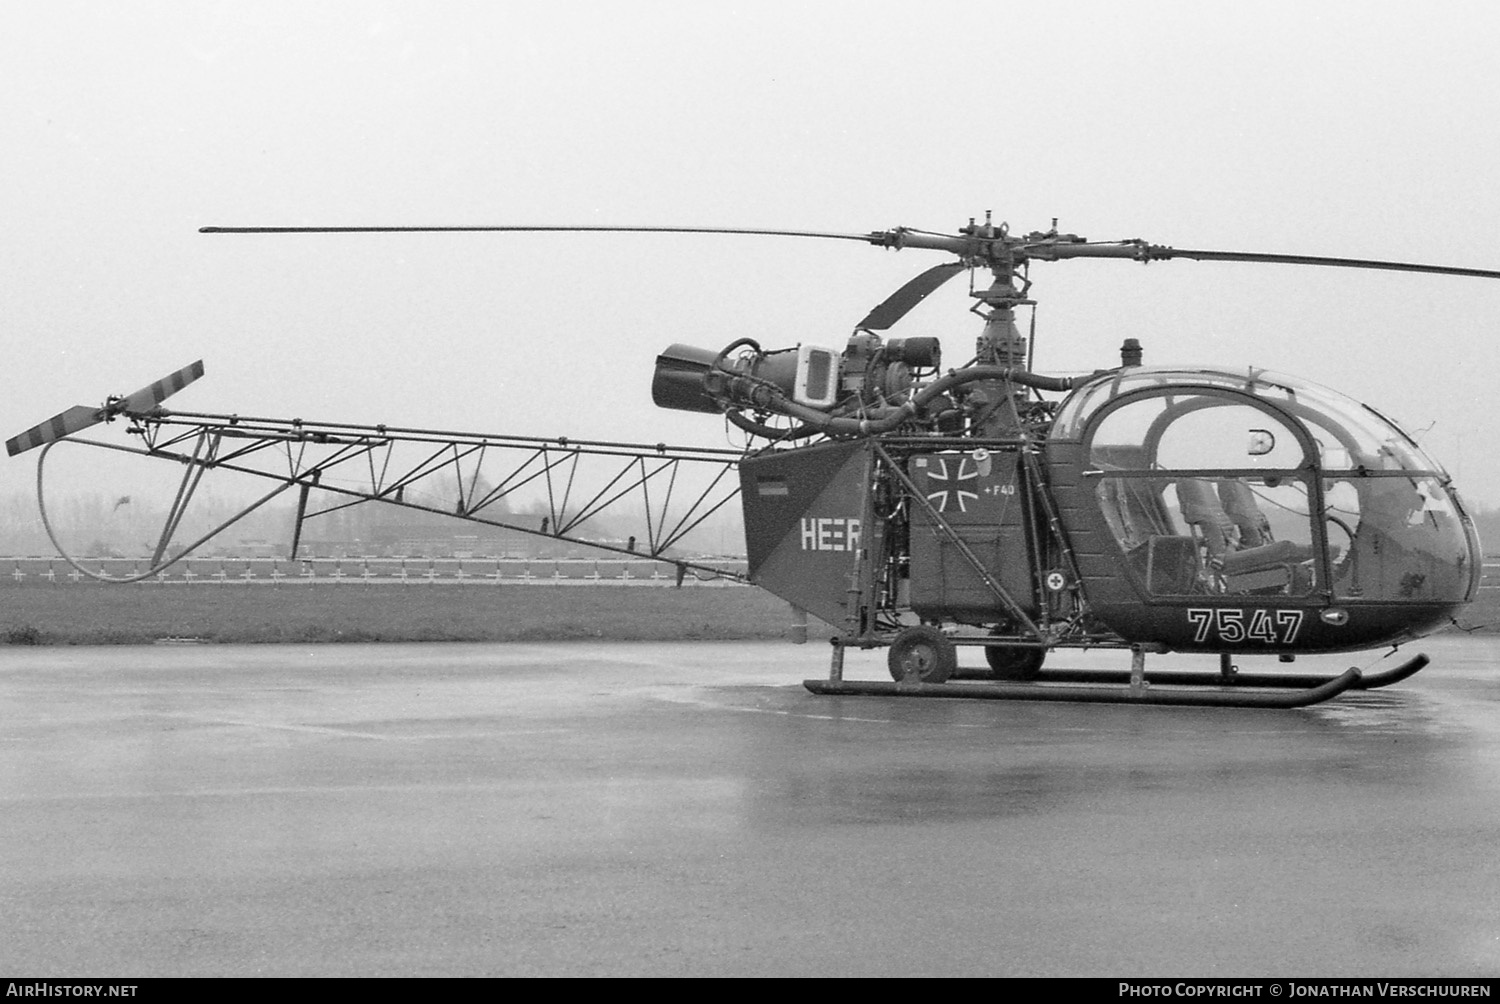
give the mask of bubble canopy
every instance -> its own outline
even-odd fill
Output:
[[[1444,471],[1404,431],[1376,411],[1331,389],[1272,371],[1190,367],[1137,367],[1109,373],[1080,387],[1061,405],[1050,431],[1050,441],[1079,443],[1098,513],[1124,558],[1128,575],[1147,599],[1253,596],[1348,603],[1460,603],[1471,597],[1478,581],[1478,542]]]
[[[1401,428],[1375,410],[1330,388],[1274,371],[1255,369],[1235,371],[1209,367],[1139,367],[1111,373],[1078,389],[1062,404],[1049,435],[1053,439],[1080,439],[1092,415],[1129,394],[1154,390],[1200,388],[1229,390],[1268,401],[1302,419],[1319,447],[1319,464],[1326,469],[1371,469],[1421,471],[1446,477],[1445,472]]]

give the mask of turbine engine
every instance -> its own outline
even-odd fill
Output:
[[[884,340],[869,331],[855,331],[842,352],[834,348],[803,343],[793,348],[765,350],[752,339],[740,339],[718,352],[675,343],[657,358],[652,390],[654,403],[663,408],[716,414],[744,409],[814,422],[844,413],[883,413],[908,401],[924,370],[934,376],[942,358],[938,339],[928,337]]]

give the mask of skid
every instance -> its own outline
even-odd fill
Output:
[[[1250,688],[1313,689],[1341,678],[1306,674],[1252,673],[1235,672],[1227,676],[1219,673],[1168,670],[1150,673],[1152,683],[1171,686],[1196,686]],[[1105,685],[1129,683],[1129,671],[1113,670],[1052,670],[1042,669],[1036,682]],[[1404,662],[1384,671],[1362,675],[1349,689],[1372,690],[1395,684],[1411,677],[1429,664],[1430,660],[1426,654],[1419,654]],[[984,681],[993,679],[988,671],[980,669],[961,670],[953,678]]]
[[[1261,691],[1223,687],[1184,686],[1172,687],[1142,686],[1097,686],[1039,683],[917,683],[877,681],[806,680],[803,685],[814,694],[840,696],[888,696],[966,699],[1167,705],[1248,708],[1297,708],[1323,702],[1357,686],[1362,678],[1359,670],[1352,668],[1339,676],[1301,690]]]

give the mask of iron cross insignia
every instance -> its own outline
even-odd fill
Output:
[[[928,493],[927,499],[939,513],[948,512],[951,505],[959,512],[967,512],[968,501],[978,501],[979,495],[971,489],[976,487],[979,473],[968,456],[959,458],[931,458],[936,467],[928,466],[927,473],[928,489],[939,489]],[[955,461],[950,473],[949,463],[950,459]]]

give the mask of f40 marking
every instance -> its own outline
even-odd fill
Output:
[[[1213,636],[1219,643],[1292,644],[1296,639],[1304,619],[1304,611],[1292,609],[1271,610],[1262,608],[1250,610],[1235,608],[1189,608],[1186,613],[1188,621],[1194,628],[1194,643],[1205,644]]]

